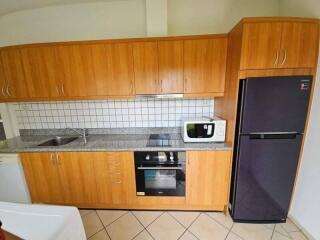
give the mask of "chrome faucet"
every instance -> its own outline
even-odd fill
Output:
[[[84,144],[87,144],[87,135],[88,137],[87,129],[83,128],[79,130],[74,128],[66,128],[66,130],[72,130],[77,133],[83,138]]]

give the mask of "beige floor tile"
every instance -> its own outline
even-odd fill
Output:
[[[94,210],[83,210],[85,209],[81,210],[79,208],[79,210],[81,217],[83,217],[88,214],[94,212]]]
[[[182,236],[182,237],[178,239],[180,240],[197,240],[197,239],[193,234],[188,231],[186,231]]]
[[[235,234],[231,232],[227,235],[229,236],[225,239],[228,240],[244,240]]]
[[[143,227],[133,215],[131,212],[129,212],[118,219],[114,222],[108,226],[106,228],[107,231],[111,238],[111,239],[120,240],[129,240],[133,238],[140,232],[143,230]]]
[[[231,231],[235,233],[242,238],[248,240],[258,240],[256,239],[263,240],[268,240],[271,238],[273,230],[268,226],[264,224],[251,224],[235,223],[233,226]]]
[[[139,220],[142,224],[146,227],[163,213],[164,212],[158,211],[132,211],[132,212]]]
[[[308,240],[308,238],[301,232],[291,232],[289,233],[292,239],[295,240]]]
[[[229,229],[231,229],[232,225],[233,225],[233,221],[229,214],[225,215],[224,213],[220,212],[209,212],[207,213],[211,218],[215,219],[215,220]]]
[[[224,240],[228,233],[228,229],[224,227],[220,224],[215,221],[205,214],[201,214],[194,223],[190,226],[189,231],[191,232],[197,237],[202,240],[212,240],[210,239],[219,240]]]
[[[97,212],[92,212],[83,217],[83,219],[82,219],[86,234],[87,238],[91,237],[93,235],[103,229],[103,226],[99,218],[96,213]]]
[[[106,231],[107,230],[103,230],[97,233],[88,239],[91,240],[110,240],[110,239]]]
[[[152,238],[149,233],[145,230],[144,231],[139,234],[139,235],[134,238],[134,240],[152,240]]]
[[[274,232],[272,238],[272,240],[289,240],[292,238],[283,235],[277,232]]]
[[[185,228],[172,217],[167,213],[165,213],[162,215],[157,219],[147,228],[154,238],[158,240],[175,240],[179,238],[185,230]]]
[[[279,233],[285,236],[290,237],[289,235],[284,229],[281,225],[282,224],[276,224],[275,228],[275,232]]]
[[[127,211],[115,210],[97,210],[97,212],[100,218],[104,225],[104,226],[108,226],[110,224],[114,221],[122,216],[127,213]]]
[[[287,232],[301,231],[300,230],[290,219],[287,219],[286,223],[282,223],[281,225],[285,230]]]
[[[174,211],[170,211],[169,214],[171,215],[185,227],[188,228],[192,223],[199,215],[201,213],[197,212],[190,212]]]

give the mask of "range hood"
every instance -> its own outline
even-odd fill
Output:
[[[136,99],[168,99],[183,98],[184,95],[182,94],[146,94],[144,95],[136,95]]]

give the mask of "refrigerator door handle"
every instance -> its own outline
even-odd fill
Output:
[[[256,132],[254,133],[250,133],[249,135],[249,139],[295,139],[297,135],[301,135],[297,132],[262,132]]]

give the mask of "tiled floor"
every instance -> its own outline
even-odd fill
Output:
[[[164,211],[131,211],[109,210],[80,210],[87,236],[89,240],[149,240],[155,239],[158,240],[174,240],[178,239],[183,240],[279,240],[307,240],[300,230],[289,220],[283,224],[247,224],[233,223],[230,217],[221,213],[211,212],[186,212]]]

